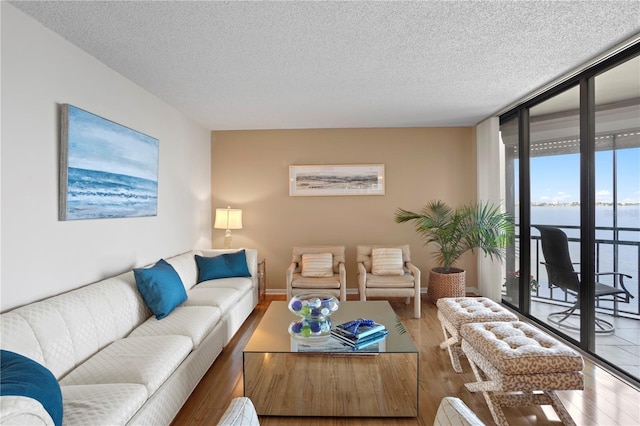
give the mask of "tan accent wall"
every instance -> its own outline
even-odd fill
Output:
[[[427,201],[440,199],[454,206],[476,201],[476,161],[475,132],[472,127],[458,128],[408,128],[218,131],[212,132],[211,166],[212,209],[228,206],[243,209],[243,229],[232,231],[234,247],[257,247],[260,256],[266,259],[268,291],[284,291],[286,270],[291,260],[291,250],[293,245],[339,244],[346,246],[348,292],[357,291],[356,245],[361,244],[410,244],[413,263],[423,271],[422,288],[427,287],[429,270],[436,265],[411,224],[395,224],[394,213],[398,207],[418,212]],[[386,192],[380,196],[345,196],[289,197],[288,174],[290,165],[323,164],[381,164],[385,165]],[[468,253],[458,265],[467,270],[467,287],[475,287],[477,279],[476,256]],[[223,247],[224,230],[212,229],[212,247]]]

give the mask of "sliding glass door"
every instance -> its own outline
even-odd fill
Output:
[[[578,303],[577,292],[570,274],[556,273],[555,268],[563,268],[558,262],[556,252],[565,248],[555,239],[541,240],[541,227],[553,228],[566,234],[568,254],[572,263],[579,262],[581,218],[580,211],[580,166],[581,162],[580,145],[580,95],[578,86],[574,86],[530,108],[529,133],[530,231],[531,257],[530,290],[530,315],[552,327],[568,333],[576,340],[580,341],[580,320],[579,309],[574,309]]]
[[[594,79],[595,133],[595,195],[594,204],[596,228],[594,244],[596,283],[610,292],[610,296],[597,298],[595,305],[595,321],[606,322],[595,329],[595,353],[632,376],[640,378],[640,306],[639,302],[640,248],[640,57],[635,57],[597,75]]]
[[[505,150],[506,208],[516,219],[517,240],[506,256],[503,301],[638,382],[640,378],[640,80],[640,46],[635,46],[633,52],[626,52],[585,71],[552,90],[524,103],[501,117],[500,131]]]

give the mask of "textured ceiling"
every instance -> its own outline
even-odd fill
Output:
[[[147,1],[101,2],[35,1],[11,3],[52,30],[211,130],[256,129],[445,126],[470,126],[640,32],[640,0],[627,1],[497,1],[353,2],[275,2]]]

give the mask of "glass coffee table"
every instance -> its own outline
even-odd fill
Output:
[[[418,385],[419,353],[402,324],[387,301],[353,301],[341,302],[338,310],[330,317],[333,325],[360,318],[372,319],[386,326],[389,332],[385,340],[354,352],[338,343],[330,336],[323,342],[306,343],[292,338],[288,332],[288,325],[296,319],[284,301],[273,301],[243,351],[244,394],[251,399],[259,415],[286,416],[391,417],[414,417],[418,415]]]

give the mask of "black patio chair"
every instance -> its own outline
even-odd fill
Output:
[[[552,323],[558,326],[572,330],[580,330],[568,322],[563,322],[572,316],[580,316],[575,312],[579,307],[579,299],[581,282],[579,276],[581,272],[575,271],[570,256],[567,236],[560,228],[546,226],[534,226],[540,231],[542,247],[545,262],[541,262],[546,268],[550,287],[558,287],[576,298],[575,304],[566,310],[549,314],[547,318]],[[595,282],[595,293],[596,303],[602,301],[608,301],[628,303],[630,299],[634,298],[626,288],[623,281],[625,277],[631,279],[631,276],[617,272],[596,273],[596,280],[599,276],[608,275],[614,275],[618,282],[620,287]],[[611,322],[595,317],[596,333],[605,334],[614,333],[615,327]]]

